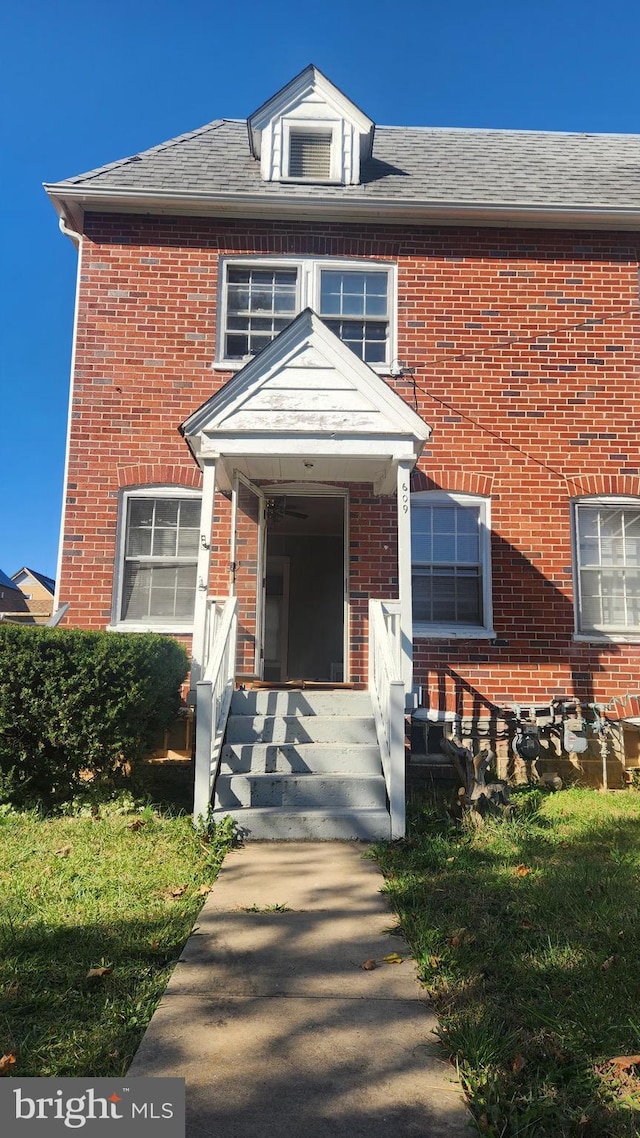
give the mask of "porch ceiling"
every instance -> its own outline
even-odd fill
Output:
[[[253,480],[372,482],[382,494],[395,490],[395,469],[399,461],[415,463],[431,430],[372,369],[358,358],[308,309],[182,425],[181,431],[201,467],[209,460],[218,460],[222,485],[236,468]]]

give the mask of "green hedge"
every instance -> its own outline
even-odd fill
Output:
[[[117,782],[124,770],[132,769],[151,748],[159,732],[175,718],[180,704],[180,686],[189,668],[185,649],[172,639],[153,634],[123,634],[1,625],[0,630],[0,802],[21,806],[43,805],[48,808],[71,800],[81,788]]]

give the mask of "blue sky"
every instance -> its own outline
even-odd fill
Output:
[[[143,149],[220,117],[243,118],[309,62],[314,62],[378,123],[590,131],[640,132],[638,57],[640,10],[637,0],[598,4],[590,0],[482,0],[452,0],[448,3],[412,0],[323,0],[319,3],[200,0],[67,0],[60,6],[41,0],[6,6],[0,22],[0,106],[2,110],[2,251],[0,275],[0,469],[2,477],[0,567],[10,574],[25,564],[49,574],[55,574],[62,488],[76,257],[72,244],[58,233],[56,216],[41,186]]]

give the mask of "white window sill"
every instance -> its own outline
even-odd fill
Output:
[[[256,356],[248,356],[243,360],[236,359],[228,361],[220,360],[214,360],[210,365],[212,370],[216,371],[235,372],[239,371],[246,366],[256,358]],[[391,364],[386,363],[382,364],[367,364],[378,375],[392,378],[390,368]],[[361,358],[356,356],[357,359]]]
[[[574,642],[601,644],[640,644],[640,633],[632,633],[628,634],[622,633],[594,633],[590,634],[584,633],[575,633],[572,638]]]
[[[138,633],[186,634],[193,634],[193,622],[181,624],[150,624],[127,622],[120,622],[106,626],[106,631],[113,632]]]
[[[432,625],[421,623],[413,623],[413,639],[467,639],[492,640],[496,638],[495,630],[474,626],[452,625]]]

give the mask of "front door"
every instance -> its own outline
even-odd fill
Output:
[[[266,511],[266,541],[264,679],[274,682],[294,681],[341,682],[345,675],[345,624],[346,602],[345,537],[345,495],[315,494],[308,492],[284,493],[273,487],[265,491]]]
[[[264,618],[263,593],[264,567],[264,496],[260,489],[237,473],[233,482],[232,559],[232,571],[233,591],[238,599],[238,638],[236,672],[240,676],[261,678],[263,673],[263,622]]]

